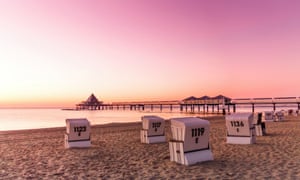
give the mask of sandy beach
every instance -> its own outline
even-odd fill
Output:
[[[287,117],[287,120],[283,122],[269,122],[266,124],[267,132],[267,136],[261,136],[257,137],[257,143],[252,145],[238,145],[226,144],[226,130],[224,116],[204,118],[211,121],[211,125],[210,142],[212,149],[214,160],[189,166],[180,165],[170,161],[169,148],[168,143],[152,144],[140,144],[140,135],[141,123],[112,124],[92,126],[92,147],[84,149],[64,149],[64,139],[65,127],[59,128],[13,131],[0,132],[0,179],[53,179],[300,179],[300,117]],[[168,120],[166,126],[168,140],[170,137],[170,124]]]

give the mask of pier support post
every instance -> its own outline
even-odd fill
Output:
[[[273,103],[273,110],[275,113],[276,109],[276,103]]]
[[[255,111],[255,107],[253,102],[252,104],[252,111],[254,114]]]

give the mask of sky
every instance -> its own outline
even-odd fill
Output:
[[[162,100],[180,100],[192,95],[198,97],[205,95],[214,96],[221,94],[233,98],[242,98],[300,96],[300,84],[297,76],[300,70],[300,1],[295,0],[194,0],[44,0],[0,0],[0,107],[35,106],[71,106],[87,98],[92,92],[103,102]]]

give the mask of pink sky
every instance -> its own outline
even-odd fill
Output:
[[[300,0],[253,0],[249,1],[235,0],[184,1],[168,0],[139,1],[127,0],[111,0],[107,1],[93,0],[13,0],[0,2],[0,65],[1,84],[0,93],[0,106],[43,105],[72,105],[86,98],[93,92],[100,99],[106,102],[134,100],[165,100],[182,99],[190,95],[199,96],[207,95],[214,96],[221,94],[234,98],[253,97],[300,96],[300,87],[297,75],[300,68]]]

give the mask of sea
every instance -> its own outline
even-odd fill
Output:
[[[112,123],[116,123],[137,122],[141,121],[141,117],[147,115],[155,115],[167,119],[178,117],[197,117],[214,116],[218,114],[198,112],[196,109],[194,113],[184,111],[180,111],[180,107],[173,107],[172,110],[168,107],[164,107],[161,111],[159,108],[152,110],[148,109],[142,110],[117,109],[113,110],[78,110],[80,111],[72,110],[63,110],[59,108],[0,108],[0,131],[14,130],[37,129],[43,128],[64,127],[66,124],[64,119],[73,118],[85,118],[90,121],[91,125],[95,125]],[[252,112],[252,106],[237,106],[236,112]],[[266,106],[256,106],[254,111],[272,111],[274,107],[265,105]],[[288,110],[290,109],[297,110],[297,105],[282,105],[275,110]]]

